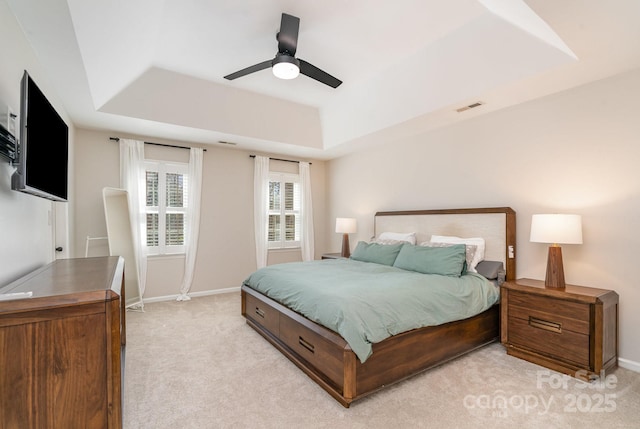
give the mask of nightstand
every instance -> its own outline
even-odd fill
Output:
[[[321,259],[343,259],[343,257],[341,255],[341,253],[324,253],[323,255],[322,253]]]
[[[520,279],[515,281],[505,282],[501,287],[501,341],[506,348],[508,354],[581,379],[590,380],[596,379],[602,370],[607,370],[617,366],[618,341],[618,296],[615,291],[570,285],[563,289],[545,288],[543,281]]]

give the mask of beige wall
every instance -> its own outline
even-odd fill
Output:
[[[636,99],[640,91],[640,70],[628,73],[400,141],[393,141],[381,147],[330,161],[327,166],[328,188],[327,230],[337,216],[358,217],[358,233],[351,237],[352,248],[360,240],[367,240],[373,233],[373,214],[380,210],[508,206],[517,211],[517,276],[544,279],[547,245],[529,242],[531,215],[535,213],[577,213],[583,216],[584,245],[563,245],[566,281],[571,283],[616,290],[620,296],[620,357],[640,363],[640,343],[636,331],[640,323],[640,292],[637,266],[640,244],[640,107]],[[340,249],[340,237],[329,234],[332,249]]]
[[[239,287],[244,279],[256,269],[255,249],[253,231],[253,161],[249,156],[250,152],[216,146],[207,146],[204,158],[201,220],[199,246],[195,272],[191,292]],[[97,237],[106,235],[101,192],[104,186],[119,187],[119,145],[108,138],[115,133],[78,129],[75,155],[77,164],[75,185],[78,204],[75,218],[76,256],[84,256],[86,235]],[[151,257],[148,264],[147,284],[144,299],[173,295],[178,293],[183,274],[184,257],[180,256]],[[314,160],[311,168],[314,209],[316,256],[318,260],[325,247],[325,162]],[[188,162],[189,151],[145,145],[145,156],[149,158],[174,160]],[[300,260],[300,249],[291,251],[272,251],[269,256],[269,264]],[[94,256],[107,254],[106,242],[91,242],[89,255]],[[280,170],[298,166],[297,164],[273,162],[273,169]],[[149,140],[162,143],[188,145],[183,143],[154,138]]]

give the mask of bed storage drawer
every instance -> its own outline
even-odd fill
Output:
[[[274,308],[250,294],[246,294],[246,312],[245,316],[251,319],[257,323],[263,326],[276,336],[279,336],[279,328],[280,324],[279,319],[280,313]]]
[[[328,377],[330,382],[336,386],[342,386],[344,374],[343,357],[344,347],[328,340],[321,335],[306,327],[301,325],[288,316],[280,314],[280,340],[301,358],[316,368],[323,368],[324,375]]]

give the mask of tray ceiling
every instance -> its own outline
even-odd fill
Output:
[[[193,0],[88,1],[84,0],[7,0],[76,126],[213,144],[220,140],[236,142],[239,147],[316,158],[330,158],[372,144],[442,126],[640,66],[640,25],[640,2],[633,0],[569,0],[561,2],[544,0],[402,0],[397,2],[361,0],[291,1],[237,0],[232,2]],[[282,11],[301,18],[297,55],[344,81],[336,90],[303,76],[290,81],[278,80],[268,69],[228,82],[222,76],[273,57],[277,50],[276,36]],[[482,100],[481,107],[457,114],[456,108]]]

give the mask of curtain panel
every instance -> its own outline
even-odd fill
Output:
[[[144,157],[144,142],[135,140],[125,139],[120,139],[119,143],[120,155],[120,187],[127,191],[129,200],[130,218],[132,228],[133,242],[135,257],[138,263],[138,275],[140,295],[143,296],[146,284],[147,263],[146,248],[146,242],[142,225],[146,223],[144,207],[145,182]],[[143,307],[142,300],[138,306]]]
[[[268,219],[269,197],[269,158],[262,156],[256,156],[254,167],[254,228],[256,251],[256,261],[258,269],[265,267],[267,265],[268,251]]]
[[[311,188],[310,165],[308,162],[299,162],[299,172],[302,196],[301,201],[301,255],[303,261],[309,261],[314,259],[314,231],[313,212]]]
[[[184,275],[180,290],[180,294],[177,298],[177,301],[191,300],[188,294],[192,284],[197,253],[199,232],[201,205],[202,174],[203,154],[204,152],[202,148],[191,148],[188,175],[188,182],[189,186],[187,208],[188,206],[185,231],[185,240],[186,244],[185,255]]]

